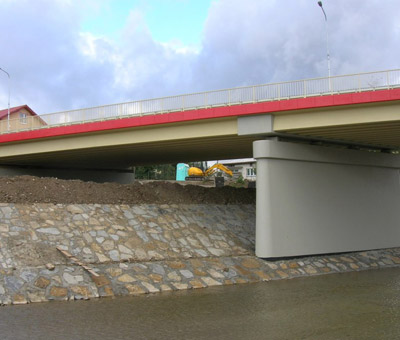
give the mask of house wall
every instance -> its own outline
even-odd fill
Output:
[[[253,169],[255,168],[254,165],[249,163],[250,164],[243,164],[242,170],[242,174],[243,178],[250,181],[254,181],[256,180],[256,176],[254,175],[248,175],[247,172],[248,169]]]
[[[243,164],[226,164],[234,173],[234,178],[237,179],[241,176],[242,176],[242,178],[250,181],[254,181],[256,180],[256,176],[248,176],[247,173],[247,169],[255,168],[254,164],[250,163],[247,163]]]
[[[0,120],[0,132],[12,131],[35,128],[45,125],[45,123],[37,116],[32,114],[27,110],[23,108],[17,112],[11,113],[10,116],[10,129],[8,129],[8,120],[7,116]],[[23,119],[20,119],[20,113],[25,113],[27,117],[24,124]]]

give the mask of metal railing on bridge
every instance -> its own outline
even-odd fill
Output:
[[[393,70],[318,78],[250,86],[188,94],[108,105],[53,113],[15,119],[9,121],[5,119],[0,122],[0,134],[52,127],[131,117],[207,108],[222,106],[227,106],[268,101],[276,101],[297,98],[354,92],[371,91],[400,87],[400,69]]]

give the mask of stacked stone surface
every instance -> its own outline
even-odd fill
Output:
[[[40,266],[45,261],[57,264],[66,264],[66,259],[56,251],[56,247],[66,250],[86,263],[93,264],[126,261],[145,261],[214,256],[230,256],[252,254],[254,242],[254,205],[228,206],[188,205],[184,206],[150,205],[129,206],[91,205],[53,205],[49,204],[21,205],[0,205],[0,218],[3,222],[0,226],[0,268],[19,268],[23,266]]]
[[[84,299],[107,296],[144,294],[175,290],[202,288],[212,286],[264,281],[339,272],[396,266],[400,264],[400,249],[393,249],[338,255],[330,255],[280,261],[265,261],[254,256],[255,207],[251,205],[103,205],[89,204],[85,205],[37,204],[27,205],[1,204],[0,212],[0,304],[18,304],[51,300]],[[56,247],[67,251],[92,268],[99,276],[93,276],[61,254]]]

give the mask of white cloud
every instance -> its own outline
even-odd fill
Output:
[[[88,58],[80,50],[81,39],[79,29],[79,13],[77,9],[64,1],[51,1],[39,0],[34,2],[21,0],[17,2],[8,3],[0,2],[0,12],[2,16],[0,22],[0,32],[8,32],[0,36],[0,46],[7,46],[1,56],[0,62],[10,74],[12,79],[12,88],[11,97],[12,105],[28,104],[39,112],[50,110],[59,110],[67,107],[84,105],[91,101],[95,102],[97,97],[104,97],[103,89],[95,84],[113,81],[112,67],[105,62]]]
[[[9,72],[12,78],[11,105],[27,104],[40,113],[176,94],[253,84],[326,76],[325,25],[321,11],[315,1],[305,0],[288,1],[268,0],[220,0],[212,4],[204,29],[201,50],[187,46],[173,39],[168,43],[160,43],[154,40],[140,11],[132,11],[125,26],[118,39],[114,41],[79,30],[82,10],[90,10],[91,1],[82,5],[74,1],[29,0],[10,1],[0,0],[0,43],[3,48],[0,57],[0,66]],[[399,67],[398,56],[400,35],[397,14],[400,10],[400,3],[396,0],[351,0],[327,1],[323,3],[328,16],[333,75],[394,68]],[[0,107],[7,107],[7,78],[0,76]]]
[[[249,0],[245,2],[238,0],[220,0],[211,11],[205,28],[204,47],[199,58],[199,66],[201,83],[214,88],[266,82],[272,82],[323,76],[327,75],[325,28],[324,17],[316,1],[299,0],[295,2]],[[333,74],[338,74],[378,70],[399,67],[397,52],[400,45],[399,36],[395,29],[400,2],[389,0],[384,2],[375,0],[336,0],[331,2],[324,1],[324,7],[328,15],[328,23]],[[214,78],[214,83],[209,86],[209,78]]]

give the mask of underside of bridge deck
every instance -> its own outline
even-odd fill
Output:
[[[353,144],[362,144],[397,150],[400,150],[400,104],[398,100],[386,103],[376,103],[359,105],[345,106],[315,110],[302,110],[278,113],[274,117],[274,131],[311,139],[316,138],[346,142],[350,145]]]
[[[0,165],[36,166],[47,167],[97,169],[124,169],[137,165],[171,163],[203,160],[251,157],[252,153],[252,142],[258,137],[254,136],[237,136],[237,118],[231,118],[182,124],[167,124],[157,127],[146,127],[127,129],[122,129],[110,132],[41,139],[27,143],[14,143],[3,145],[0,151]]]

